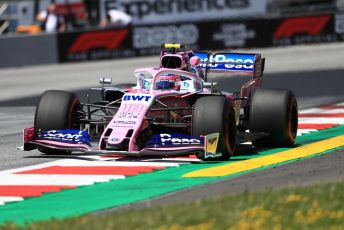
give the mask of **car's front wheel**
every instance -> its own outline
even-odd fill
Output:
[[[80,103],[77,97],[74,93],[64,91],[56,90],[50,90],[43,93],[36,108],[34,123],[36,134],[40,131],[58,130],[65,129],[78,129],[78,126],[77,111],[80,105]],[[43,148],[39,148],[40,151],[49,154],[63,154],[68,153],[65,151],[59,151]]]
[[[192,135],[197,136],[219,133],[219,137],[216,152],[222,153],[222,156],[215,158],[221,160],[228,160],[234,152],[236,134],[236,130],[235,113],[233,107],[229,101],[223,96],[205,96],[207,97],[202,97],[197,100],[194,106],[193,114],[192,119]],[[205,158],[205,154],[199,154],[199,158],[203,160],[207,160],[209,158]]]

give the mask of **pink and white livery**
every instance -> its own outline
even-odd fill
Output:
[[[181,44],[163,44],[158,67],[136,69],[133,73],[137,79],[137,85],[123,85],[111,86],[111,79],[101,79],[102,88],[98,88],[102,99],[96,103],[81,103],[73,93],[64,91],[50,90],[43,93],[36,108],[34,127],[25,129],[23,151],[36,149],[47,154],[66,154],[74,151],[78,152],[135,156],[150,155],[168,156],[195,153],[201,160],[214,159],[227,160],[234,152],[236,143],[251,141],[255,147],[284,146],[293,145],[296,138],[298,115],[296,98],[291,91],[285,90],[261,89],[265,59],[259,54],[194,52]],[[216,83],[206,81],[210,72],[224,75],[233,74],[248,74],[253,77],[242,86],[240,92],[232,93],[220,90]],[[98,147],[93,146],[95,141],[98,141]]]

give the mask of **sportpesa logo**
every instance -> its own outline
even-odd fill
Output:
[[[197,145],[201,144],[201,142],[200,140],[195,138],[191,138],[185,135],[185,137],[183,137],[179,135],[178,137],[174,137],[170,134],[160,134],[160,137],[161,143],[163,146],[166,145]]]
[[[209,57],[207,53],[201,53],[195,52],[195,55],[200,57],[201,61],[202,59],[202,64],[200,64],[201,69],[202,68],[206,68],[214,70],[221,70],[250,72],[254,70],[254,68],[255,54],[247,54],[225,53],[221,53],[213,55],[209,55]]]
[[[72,143],[85,144],[90,145],[90,141],[91,141],[87,131],[73,130],[52,130],[48,131],[39,131],[38,134],[38,139],[41,139],[50,140],[68,143]]]
[[[63,131],[51,130],[52,131],[43,132],[41,135],[41,137],[48,138],[57,139],[68,140],[79,141],[81,139],[83,135],[82,131],[81,131],[78,133],[72,134],[74,133],[64,133]]]
[[[205,62],[209,62],[208,67],[212,67],[216,68],[222,65],[226,68],[231,69],[243,69],[241,68],[248,69],[252,69],[254,61],[251,59],[244,59],[240,58],[236,59],[230,58],[227,59],[225,55],[216,55],[215,57],[211,56],[210,56],[209,60],[206,58],[203,60],[201,61]],[[201,66],[205,68],[206,67],[206,63],[201,64]],[[217,64],[219,63],[225,63],[223,64]],[[211,64],[214,63],[216,64]]]

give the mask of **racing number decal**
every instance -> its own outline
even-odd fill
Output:
[[[123,111],[128,112],[141,112],[143,107],[143,105],[139,104],[124,104],[124,108]]]
[[[139,115],[143,108],[143,105],[139,104],[122,104],[123,108],[121,112],[119,114],[118,118],[126,118],[137,119]]]

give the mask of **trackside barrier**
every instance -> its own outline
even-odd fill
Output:
[[[50,64],[54,63],[58,63],[58,57],[57,36],[54,34],[44,34],[32,36],[22,35],[8,37],[6,36],[0,37],[0,67],[22,66],[27,65]]]

